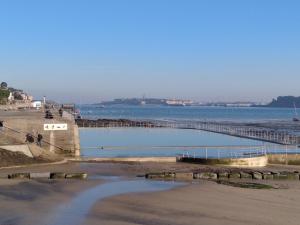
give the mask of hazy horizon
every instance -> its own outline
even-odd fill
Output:
[[[116,98],[127,98],[138,97],[191,99],[197,101],[244,101],[267,102],[278,96],[285,95],[300,96],[299,88],[300,78],[300,45],[299,12],[300,2],[295,0],[286,1],[274,0],[261,1],[257,0],[246,1],[232,0],[225,1],[165,0],[140,1],[136,0],[123,1],[119,0],[103,1],[90,0],[86,1],[72,0],[58,1],[16,0],[0,2],[0,81],[5,81],[11,86],[22,89],[32,94],[37,98],[44,96],[60,102],[93,103]]]

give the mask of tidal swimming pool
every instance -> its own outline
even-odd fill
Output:
[[[83,157],[170,157],[178,155],[186,154],[198,156],[217,157],[217,156],[226,157],[245,151],[260,151],[260,147],[252,147],[255,146],[261,146],[263,142],[219,134],[196,130],[186,129],[152,128],[92,128],[88,129],[80,129],[81,153]],[[229,146],[224,148],[216,147],[211,147],[207,148],[199,146]],[[231,146],[244,146],[239,148],[234,148]]]

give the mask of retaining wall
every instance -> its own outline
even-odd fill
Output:
[[[267,155],[268,159],[268,163],[271,164],[278,164],[295,165],[300,165],[300,154],[269,154]]]
[[[195,158],[191,158],[179,157],[177,160],[182,162],[193,163],[209,165],[223,165],[235,167],[263,167],[267,165],[268,161],[268,160],[267,156],[257,156],[259,157],[245,158],[241,158],[231,159],[227,158],[223,159],[215,159]]]

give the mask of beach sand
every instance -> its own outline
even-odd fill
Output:
[[[167,225],[171,224],[186,225],[196,224],[207,225],[278,225],[289,224],[298,225],[300,220],[300,184],[290,183],[289,189],[275,190],[257,190],[245,189],[221,185],[207,181],[203,181],[198,184],[190,184],[185,187],[175,189],[168,191],[155,193],[133,194],[118,196],[97,203],[93,208],[84,224],[89,225],[103,224],[112,225],[127,225],[131,224],[160,225]]]
[[[164,225],[169,224],[196,224],[213,225],[228,224],[232,225],[239,224],[267,225],[271,224],[278,225],[289,224],[298,225],[300,220],[300,181],[267,181],[281,189],[261,190],[245,189],[218,184],[210,181],[200,181],[194,182],[188,181],[185,186],[162,192],[144,193],[134,193],[116,196],[99,201],[93,206],[82,224],[87,225],[105,224],[109,225],[150,224]],[[60,206],[69,202],[85,190],[106,182],[101,179],[73,180],[10,180],[2,178],[0,182],[0,225],[18,225],[41,224]],[[43,166],[39,165],[20,168],[0,169],[0,176],[5,177],[8,173],[17,172],[87,172],[90,177],[101,175],[110,176],[117,176],[130,179],[146,172],[174,170],[179,171],[194,170],[202,166],[196,165],[169,163],[165,164],[149,163],[138,164],[100,163],[66,163],[66,164]],[[293,170],[300,170],[300,167],[282,166],[273,166],[272,169]]]

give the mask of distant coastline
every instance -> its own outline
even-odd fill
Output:
[[[191,100],[175,99],[153,98],[123,98],[115,99],[111,101],[107,101],[91,104],[94,105],[101,106],[101,107],[118,105],[131,106],[142,106],[146,105],[161,106],[192,106],[215,107],[255,107],[278,108],[300,108],[300,97],[288,96],[280,96],[268,103],[248,102],[236,101],[238,102],[196,102]]]
[[[278,99],[273,99],[269,104],[263,105],[254,105],[254,107],[261,107],[278,108],[292,108],[297,107],[295,108],[300,108],[300,97],[290,96],[280,96],[276,98]]]

